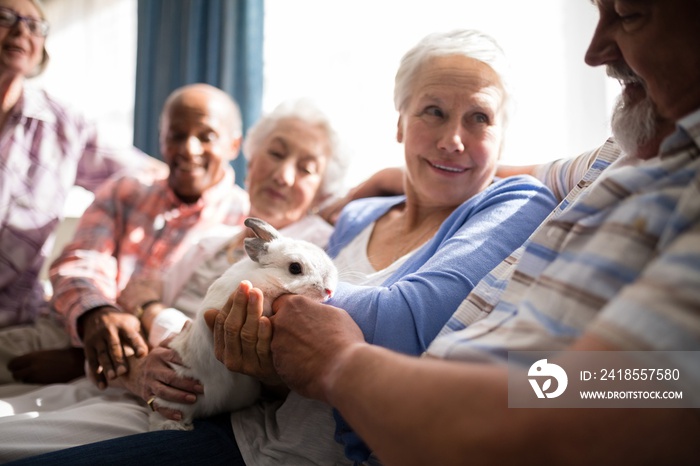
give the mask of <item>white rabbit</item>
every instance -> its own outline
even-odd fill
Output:
[[[272,226],[261,220],[253,217],[245,219],[245,223],[258,237],[245,239],[245,250],[249,256],[234,264],[210,286],[193,322],[171,341],[169,346],[179,354],[185,366],[172,365],[178,375],[191,377],[200,381],[204,388],[204,395],[199,395],[195,404],[189,405],[169,402],[156,397],[156,406],[173,408],[182,412],[184,418],[180,421],[169,420],[156,412],[151,413],[150,430],[170,429],[179,430],[191,430],[193,418],[205,417],[222,412],[233,411],[252,404],[259,397],[260,385],[255,378],[229,371],[214,355],[212,334],[203,317],[204,311],[211,309],[221,309],[242,280],[247,280],[264,293],[264,314],[270,316],[272,300],[285,293],[300,294],[322,301],[331,296],[337,285],[337,271],[332,261],[322,249],[309,242],[282,237]]]

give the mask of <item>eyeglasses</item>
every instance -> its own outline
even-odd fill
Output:
[[[40,37],[46,37],[49,30],[49,23],[44,20],[20,15],[11,9],[0,7],[0,27],[12,28],[21,21],[24,21],[30,33],[35,36]]]

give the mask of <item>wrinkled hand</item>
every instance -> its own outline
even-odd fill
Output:
[[[182,361],[178,353],[166,345],[172,339],[168,339],[155,348],[145,357],[140,359],[129,358],[130,371],[109,384],[124,387],[147,402],[153,395],[168,401],[187,404],[192,404],[197,400],[197,396],[204,393],[203,387],[199,381],[189,378],[179,376],[170,364],[183,365]],[[156,401],[152,405],[155,410],[167,418],[178,421],[182,419],[182,413],[174,409],[159,406]]]
[[[105,388],[109,381],[128,372],[127,356],[134,355],[138,358],[145,356],[148,352],[148,347],[140,332],[141,325],[138,319],[133,315],[118,311],[110,307],[102,307],[90,311],[81,317],[81,322],[83,326],[83,342],[86,359],[88,363],[87,376],[101,388]]]
[[[329,386],[333,383],[335,372],[339,367],[347,350],[357,344],[365,344],[364,337],[358,326],[344,310],[297,295],[283,295],[273,302],[273,315],[270,319],[273,330],[273,336],[271,344],[274,366],[281,379],[292,389],[307,397],[328,402],[326,395]]]
[[[161,300],[162,290],[162,282],[159,278],[137,277],[132,277],[124,289],[120,293],[116,303],[129,313],[135,314],[137,306],[141,305],[149,301],[157,301]]]
[[[273,367],[270,349],[271,333],[271,327],[269,319],[263,315],[263,295],[261,290],[252,287],[251,283],[244,280],[230,297],[221,311],[213,310],[205,312],[205,320],[213,331],[215,352],[216,357],[231,371],[245,374],[256,378],[266,385],[275,386],[281,382]]]
[[[14,379],[23,383],[48,384],[53,383],[65,383],[84,375],[84,351],[79,348],[68,348],[64,349],[43,350],[28,353],[10,360],[7,367],[12,374]]]

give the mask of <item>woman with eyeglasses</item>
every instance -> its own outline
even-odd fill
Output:
[[[38,278],[46,252],[51,250],[53,233],[61,220],[65,200],[71,187],[77,185],[92,191],[112,174],[125,168],[143,169],[144,165],[157,166],[155,160],[133,149],[118,151],[104,147],[98,139],[95,128],[79,114],[60,103],[44,91],[31,87],[27,79],[42,73],[48,62],[45,41],[50,29],[39,0],[0,0],[0,328],[34,322],[46,307],[43,289]],[[51,336],[41,331],[39,338],[49,339],[43,347],[51,347]]]

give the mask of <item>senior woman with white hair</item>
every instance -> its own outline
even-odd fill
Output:
[[[491,38],[476,31],[463,30],[427,36],[403,57],[396,79],[395,104],[399,113],[397,140],[405,145],[405,196],[364,199],[346,205],[327,247],[340,271],[341,280],[351,278],[353,283],[341,282],[329,304],[346,309],[363,330],[366,341],[411,354],[421,354],[476,282],[521,244],[555,206],[550,192],[533,178],[494,179],[495,166],[502,152],[508,97],[503,52]],[[249,408],[195,423],[193,432],[159,431],[88,445],[37,458],[36,464],[68,462],[82,464],[108,459],[119,465],[136,459],[156,464],[204,460],[215,463],[259,465],[286,464],[357,464],[367,458],[357,441],[347,450],[334,440],[335,423],[330,406],[291,393],[280,399],[264,399]],[[269,383],[277,380],[270,359],[270,320],[262,316],[261,291],[242,284],[222,313],[212,312],[216,350],[225,364]],[[248,339],[225,329],[229,321],[244,321]],[[303,306],[308,302],[298,296],[282,305]],[[341,432],[340,440],[355,440]],[[247,300],[254,293],[258,299]]]

